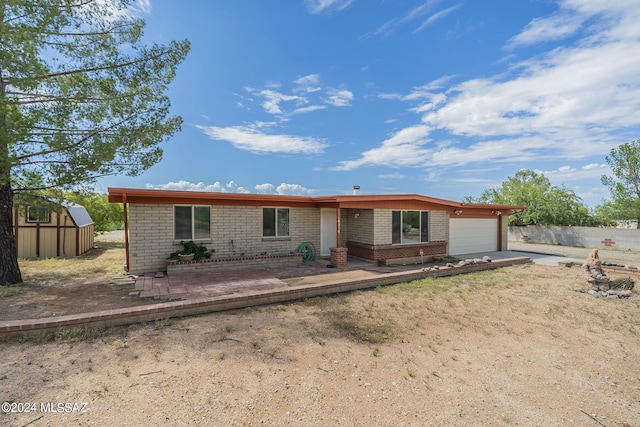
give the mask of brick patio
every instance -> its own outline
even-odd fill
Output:
[[[359,270],[374,271],[381,274],[399,270],[375,266],[369,262],[351,259],[348,267],[344,269],[328,268],[329,261],[321,259],[312,262],[291,266],[277,266],[269,268],[256,268],[241,270],[224,271],[213,273],[203,273],[175,275],[165,275],[161,273],[150,274],[137,277],[134,290],[142,298],[151,298],[165,300],[181,300],[259,291],[283,289],[288,287],[287,283],[281,279],[296,277],[315,276],[339,272]],[[409,269],[416,269],[415,265]]]

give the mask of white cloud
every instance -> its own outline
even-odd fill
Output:
[[[280,90],[278,90],[280,85],[273,85],[264,89],[258,89],[250,87],[245,87],[246,91],[255,97],[260,99],[261,105],[265,112],[277,116],[282,121],[289,120],[289,116],[300,114],[307,113],[332,107],[339,107],[350,106],[350,102],[355,98],[351,91],[344,89],[325,88],[320,84],[320,74],[310,74],[305,76],[300,77],[293,81],[293,94],[287,94]],[[250,102],[255,102],[252,98]]]
[[[350,102],[354,99],[353,93],[347,90],[329,89],[327,92],[328,97],[325,102],[330,105],[340,107],[346,106],[350,106]]]
[[[263,184],[259,184],[255,186],[257,193],[262,194],[271,194],[273,193],[275,188],[273,184],[267,183]]]
[[[218,127],[214,126],[199,126],[195,126],[214,140],[220,140],[229,142],[236,148],[242,150],[260,154],[273,153],[300,154],[315,154],[323,152],[327,145],[324,140],[316,138],[291,135],[266,134],[252,126]]]
[[[378,175],[378,178],[385,179],[402,179],[406,177],[405,175],[395,172],[396,173],[384,174]]]
[[[263,184],[259,184],[254,187],[258,193],[263,194],[294,195],[308,195],[313,194],[313,190],[307,188],[298,184],[294,184],[282,183],[276,187],[273,184],[267,183]]]
[[[245,193],[249,193],[249,191],[242,187],[237,185],[234,181],[231,181],[225,185],[217,181],[212,184],[206,184],[202,182],[194,183],[182,180],[175,182],[169,182],[165,184],[146,184],[146,189],[161,189],[165,190],[188,191],[217,192]]]
[[[391,34],[398,27],[413,21],[423,16],[431,11],[442,0],[427,0],[426,2],[412,9],[402,17],[396,17],[387,21],[376,30],[366,36],[366,37],[375,36],[385,37]]]
[[[206,184],[202,182],[194,183],[187,181],[181,180],[176,182],[169,182],[165,184],[146,184],[145,188],[150,189],[156,189],[182,191],[220,192],[227,193],[237,193],[250,194],[251,192],[245,188],[239,185],[234,181],[229,181],[226,185],[217,181],[211,184]],[[255,185],[256,194],[300,195],[312,195],[314,191],[298,184],[282,183],[278,186],[268,183]]]
[[[430,130],[429,127],[422,125],[417,125],[399,131],[383,142],[381,146],[364,152],[359,160],[343,161],[339,162],[339,166],[335,167],[334,170],[352,170],[365,165],[385,165],[395,167],[400,167],[407,166],[414,167],[423,165],[429,156],[430,151],[422,148],[423,142],[425,142]]]
[[[582,167],[582,169],[589,170],[601,167],[601,166],[605,166],[597,163],[591,163]]]
[[[306,102],[304,98],[294,95],[288,95],[269,89],[265,89],[252,94],[263,97],[264,101],[262,102],[262,106],[266,112],[276,115],[284,113],[279,105],[283,102],[289,102],[293,101],[298,104]]]
[[[563,166],[555,170],[549,170],[545,171],[539,170],[534,170],[537,172],[544,175],[550,180],[555,183],[572,182],[578,182],[592,180],[599,180],[603,174],[609,174],[611,170],[607,165],[601,164],[594,164],[592,163],[581,167]]]
[[[293,91],[303,92],[307,93],[320,91],[322,89],[319,87],[320,81],[320,74],[311,74],[310,75],[304,76],[294,80],[295,87]]]
[[[518,162],[565,159],[574,161],[592,156],[603,156],[619,143],[632,138],[640,122],[640,56],[633,53],[640,51],[640,10],[635,2],[596,2],[589,0],[567,0],[562,3],[564,9],[572,8],[590,24],[582,31],[580,39],[565,47],[553,49],[542,55],[514,64],[508,73],[464,81],[445,90],[434,91],[429,87],[416,87],[408,95],[386,94],[386,98],[419,103],[412,111],[421,114],[421,124],[414,124],[400,130],[392,137],[361,153],[360,158],[339,162],[337,170],[349,170],[369,165],[421,167],[464,165],[487,161]],[[433,141],[448,140],[448,144],[437,146]]]
[[[309,105],[311,106],[301,107],[296,109],[291,112],[290,115],[301,114],[302,114],[315,111],[320,110],[326,109],[328,107],[325,105]]]
[[[455,5],[443,10],[436,13],[430,16],[425,20],[423,22],[414,32],[418,32],[440,20],[459,8],[463,4],[459,3],[460,4]]]
[[[566,13],[559,13],[548,17],[542,18],[535,18],[528,24],[522,32],[512,38],[507,48],[513,48],[521,46],[531,45],[547,41],[553,41],[563,39],[575,34],[583,22],[583,17],[579,15]]]
[[[353,0],[306,0],[307,8],[311,14],[328,13],[340,11],[346,8],[351,4]]]

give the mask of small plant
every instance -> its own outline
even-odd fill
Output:
[[[175,260],[179,259],[179,255],[185,255],[194,254],[194,260],[208,259],[212,257],[213,253],[215,253],[215,249],[209,250],[205,245],[201,244],[197,244],[193,241],[181,241],[180,243],[183,248],[170,254],[168,258],[170,260]]]
[[[622,278],[614,280],[611,284],[611,289],[620,290],[630,290],[634,289],[635,283],[635,281],[630,277],[626,278]]]
[[[173,326],[176,322],[174,319],[170,318],[162,318],[164,319],[156,320],[154,323],[154,329],[159,330],[164,329],[162,328]]]
[[[381,353],[380,349],[376,347],[376,348],[373,349],[372,354],[374,357],[378,357],[382,354]]]
[[[14,286],[0,286],[0,298],[4,298],[22,292],[23,288],[24,287]]]

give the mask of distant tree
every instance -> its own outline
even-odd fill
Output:
[[[612,201],[602,201],[602,203],[598,205],[594,208],[593,215],[597,220],[600,224],[608,226],[614,226],[619,219],[617,209]]]
[[[467,197],[468,202],[522,205],[529,207],[525,210],[509,217],[509,224],[521,223],[528,225],[532,224],[545,225],[593,225],[594,220],[590,214],[588,208],[583,205],[581,199],[571,190],[564,187],[553,186],[549,180],[543,175],[531,170],[520,170],[497,188],[485,189],[479,198]]]
[[[158,145],[180,129],[183,120],[169,115],[170,101],[164,94],[175,73],[177,66],[184,60],[189,49],[189,41],[171,42],[166,45],[146,45],[142,43],[144,20],[133,18],[128,7],[132,0],[0,0],[0,266],[0,285],[21,283],[22,279],[17,261],[11,214],[13,206],[48,188],[72,189],[80,183],[91,183],[99,177],[116,174],[136,175],[158,162],[163,154]]]
[[[601,178],[602,183],[609,188],[610,193],[613,199],[609,207],[616,219],[637,221],[637,228],[640,228],[640,140],[630,142],[620,145],[618,148],[612,149],[606,159],[607,163],[611,166],[614,177],[603,175]]]
[[[123,206],[119,203],[108,203],[108,195],[85,191],[64,192],[63,198],[76,204],[84,206],[94,222],[94,232],[103,232],[123,229]]]

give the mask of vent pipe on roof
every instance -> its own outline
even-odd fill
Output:
[[[354,185],[353,188],[353,195],[359,195],[360,193],[360,186],[358,185]]]

